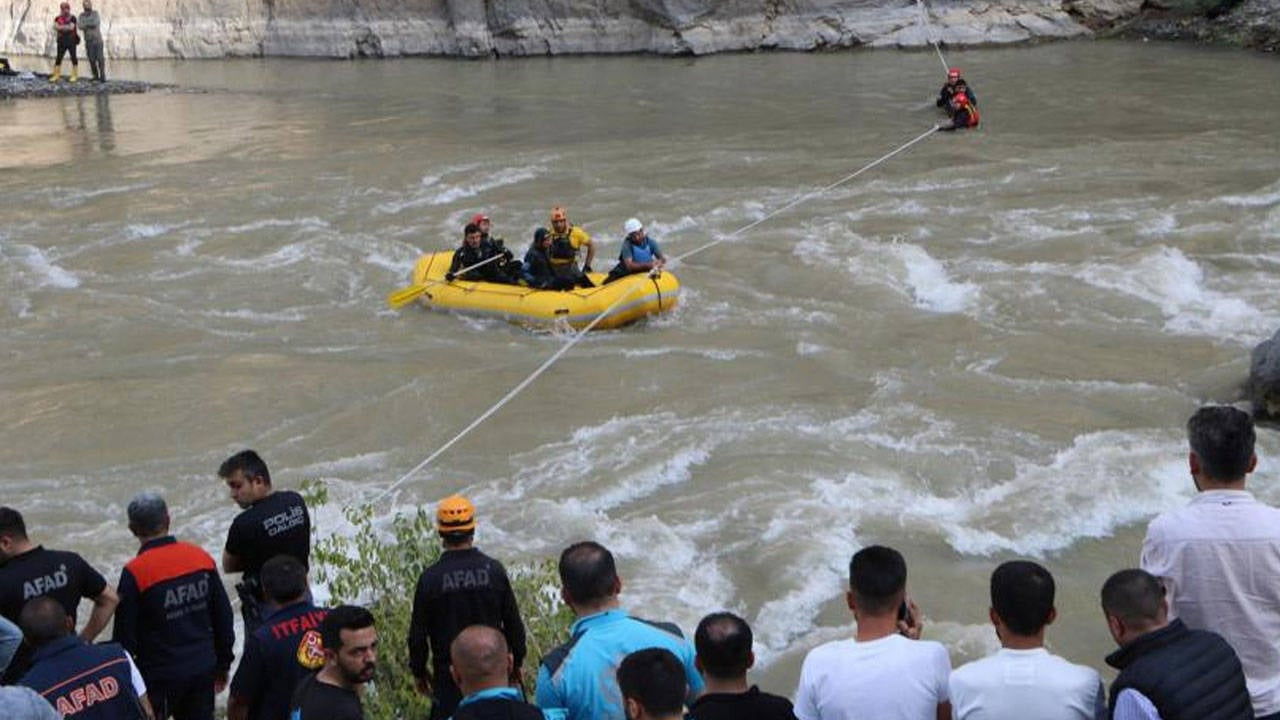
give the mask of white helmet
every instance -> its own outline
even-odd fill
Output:
[[[624,230],[628,235],[639,231],[643,229],[643,226],[639,220],[635,218],[629,218],[624,224]]]

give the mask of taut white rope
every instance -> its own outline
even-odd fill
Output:
[[[942,64],[944,73],[949,70],[949,66],[942,54],[938,41],[933,38],[928,20],[927,11],[922,0],[916,0],[923,29],[926,38],[933,46]]]

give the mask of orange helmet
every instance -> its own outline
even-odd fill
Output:
[[[474,531],[476,526],[474,505],[466,498],[460,495],[453,495],[440,501],[437,507],[436,522],[437,531],[441,533],[469,532]]]
[[[562,220],[567,220],[567,212],[562,206],[556,206],[552,208],[550,215],[550,219],[552,222]]]

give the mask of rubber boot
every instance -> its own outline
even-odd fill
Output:
[[[61,75],[62,67],[61,63],[55,64],[54,70],[49,79],[49,83],[56,83],[60,81]]]
[[[78,65],[73,64],[69,78],[69,83],[76,83],[78,80]]]

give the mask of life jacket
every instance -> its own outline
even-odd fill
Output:
[[[572,245],[571,238],[574,226],[569,226],[564,234],[551,234],[552,239],[548,254],[552,262],[556,264],[562,264],[566,262],[570,262],[576,259],[577,251]]]
[[[637,245],[628,239],[624,241],[624,251],[629,246],[632,261],[638,263],[651,263],[654,259],[654,254],[653,247],[647,236],[645,241],[639,245]],[[623,253],[620,253],[620,260],[622,259]]]
[[[59,34],[68,35],[76,33],[78,24],[75,14],[64,15],[58,14],[55,23],[63,27],[58,28]]]
[[[971,103],[966,103],[956,110],[957,115],[961,112],[967,113],[966,120],[963,124],[964,127],[976,127],[979,123],[979,115],[976,107]]]

